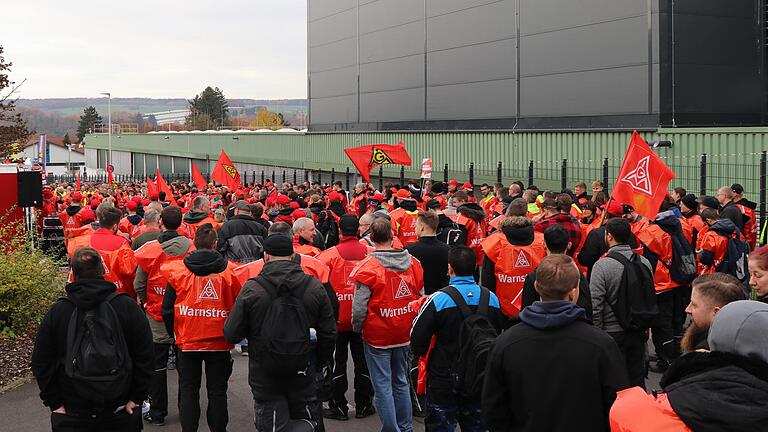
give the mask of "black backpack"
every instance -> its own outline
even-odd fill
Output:
[[[626,330],[636,331],[649,329],[659,313],[654,285],[653,274],[649,268],[643,264],[639,255],[635,253],[628,259],[622,253],[612,252],[607,256],[620,262],[624,268],[619,289],[615,302],[610,305],[621,327]]]
[[[473,313],[458,290],[451,285],[441,290],[451,297],[464,317],[458,335],[458,352],[453,362],[451,374],[454,392],[472,400],[478,400],[481,396],[488,357],[494,341],[498,333],[488,317],[489,312],[490,290],[481,287],[480,299],[477,310]]]
[[[668,266],[662,261],[669,271],[671,279],[675,282],[685,285],[691,284],[698,274],[696,258],[693,249],[688,241],[683,235],[681,229],[674,230],[670,227],[660,226],[671,238],[672,250],[672,263]]]
[[[459,245],[466,245],[466,233],[456,222],[452,222],[451,226],[445,227],[439,227],[436,233],[436,238],[440,241],[450,246]]]
[[[746,293],[751,291],[749,284],[750,275],[748,265],[748,257],[750,249],[748,244],[737,231],[737,237],[730,236],[728,240],[725,258],[717,268],[717,271],[729,274],[737,278],[742,284]]]
[[[340,219],[334,212],[326,209],[323,222],[319,228],[323,235],[326,248],[330,248],[339,244],[340,238],[339,227],[338,223]]]
[[[112,299],[128,294],[114,292],[91,310],[82,310],[76,307],[69,320],[67,331],[67,350],[65,355],[64,370],[72,383],[74,392],[82,399],[100,407],[106,402],[119,398],[128,393],[132,377],[132,361],[119,318],[111,304]],[[62,297],[61,300],[72,301],[66,297]]]
[[[274,287],[265,278],[259,278],[255,281],[265,289],[270,298],[270,304],[264,317],[260,332],[260,340],[261,348],[260,353],[261,367],[267,376],[277,380],[295,378],[299,376],[310,377],[310,354],[312,350],[310,339],[310,323],[303,301],[303,297],[307,286],[311,281],[312,277],[304,275],[304,280],[293,290],[283,286]]]

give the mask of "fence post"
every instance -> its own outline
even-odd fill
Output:
[[[346,167],[345,172],[345,186],[347,191],[351,190],[350,189],[350,171],[349,167]]]
[[[448,163],[445,163],[443,173],[443,177],[444,183],[448,183],[449,179],[449,167]]]
[[[285,183],[287,179],[286,175],[286,171],[287,170],[283,169],[282,178],[283,176],[283,183]]]
[[[700,162],[700,195],[706,195],[706,186],[707,164],[707,154],[702,152]]]
[[[469,183],[473,185],[474,187],[474,162],[470,162],[469,169]]]
[[[533,185],[534,183],[534,162],[533,160],[529,160],[528,171],[528,185],[529,187]]]
[[[502,183],[502,172],[503,166],[502,161],[499,161],[497,167],[497,183]]]
[[[306,170],[305,168],[305,182],[309,182],[309,170]]]
[[[609,185],[608,183],[609,179],[609,165],[608,158],[604,158],[603,160],[602,173],[604,188],[606,192],[606,194],[608,193]]]
[[[379,190],[383,190],[383,168],[381,165],[379,168]]]
[[[401,166],[400,169],[400,183],[401,187],[403,187],[405,183],[405,179],[404,166]]]
[[[297,169],[294,168],[293,173],[293,184],[296,185],[297,183]]]
[[[567,181],[567,159],[563,159],[562,161],[561,174],[561,190],[565,190],[567,187],[568,182]]]
[[[331,171],[331,185],[335,180],[335,168],[332,168]]]
[[[760,163],[760,224],[758,227],[758,232],[760,233],[765,222],[766,204],[767,195],[766,184],[766,179],[768,176],[768,153],[764,150],[761,152]]]
[[[270,180],[274,183],[275,181],[276,183],[276,178],[275,171],[274,168],[272,171],[272,175]]]
[[[260,175],[261,181],[260,183],[263,187],[265,183],[265,177],[263,167],[261,170],[261,177]]]

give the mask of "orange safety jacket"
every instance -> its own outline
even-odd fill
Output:
[[[157,240],[153,240],[146,243],[135,251],[135,257],[138,265],[147,275],[145,312],[152,318],[157,321],[162,321],[162,303],[166,287],[168,282],[162,275],[160,269],[164,263],[181,260],[188,254],[195,249],[191,243],[189,248],[183,255],[175,256],[169,256],[164,250],[161,245]]]
[[[700,246],[697,251],[699,256],[702,251],[708,251],[712,253],[714,258],[713,263],[709,265],[706,265],[700,262],[698,265],[699,275],[710,274],[716,273],[717,269],[726,258],[729,237],[721,235],[714,231],[708,229],[700,239]]]
[[[61,222],[63,227],[63,231],[65,239],[68,239],[72,237],[71,233],[73,229],[79,228],[83,226],[81,219],[80,211],[71,217],[65,210],[56,214]]]
[[[742,204],[737,204],[737,208],[739,208],[744,216],[745,224],[744,222],[743,235],[745,236],[746,240],[750,247],[750,250],[754,250],[756,245],[757,239],[757,234],[756,215],[755,210]]]
[[[329,268],[316,258],[306,255],[300,255],[300,264],[305,274],[317,278],[323,285],[329,281]],[[250,279],[257,277],[264,267],[265,262],[261,259],[256,261],[235,267],[233,270],[235,277],[242,286]]]
[[[371,291],[366,318],[363,327],[362,337],[368,344],[381,349],[393,348],[408,345],[410,341],[410,331],[417,312],[409,303],[419,298],[424,286],[423,279],[423,270],[419,261],[412,257],[411,265],[403,273],[398,273],[386,268],[373,256],[369,256],[357,264],[350,276],[355,282],[368,286]]]
[[[197,230],[202,224],[210,223],[214,228],[218,228],[219,224],[215,220],[209,216],[199,222],[193,223],[182,222],[178,230],[179,234],[183,235],[191,239],[194,239]]]
[[[403,246],[407,246],[418,241],[418,237],[415,231],[415,226],[418,214],[418,210],[411,212],[399,207],[390,213],[391,224],[394,236],[398,238]]]
[[[367,200],[367,193],[362,193],[353,197],[349,204],[347,208],[347,212],[356,216],[359,217],[361,216],[360,211],[360,204],[363,200]]]
[[[101,256],[105,266],[104,279],[114,283],[117,288],[117,292],[125,292],[136,300],[136,294],[133,287],[133,283],[135,275],[136,265],[135,255],[129,244],[125,244],[118,249],[111,251],[97,250]],[[70,259],[76,250],[85,247],[93,247],[91,241],[93,237],[89,234],[80,236],[72,239],[67,243],[67,248]],[[69,280],[70,282],[74,280],[72,273],[70,269]]]
[[[188,269],[182,260],[174,260],[161,265],[161,274],[176,291],[176,300],[174,306],[174,333],[177,346],[183,351],[229,351],[235,346],[225,340],[223,332],[224,323],[232,308],[241,286],[233,274],[234,264],[230,263],[223,272],[202,276],[196,275]]]
[[[143,218],[140,223],[135,225],[130,222],[127,217],[123,217],[118,226],[119,231],[127,234],[131,238],[135,238],[140,231],[143,224]]]
[[[510,244],[503,232],[498,232],[485,239],[481,244],[482,249],[488,259],[494,263],[494,274],[496,278],[496,287],[495,292],[499,300],[503,314],[515,318],[521,311],[521,295],[526,276],[537,268],[540,262],[546,255],[546,251],[543,245],[535,241],[526,246]]]
[[[657,294],[667,291],[680,286],[680,284],[672,280],[668,266],[672,265],[672,240],[669,234],[662,230],[662,228],[654,224],[649,224],[644,228],[636,233],[636,239],[659,258],[654,273],[654,287]]]
[[[317,258],[319,261],[326,265],[330,272],[329,281],[337,297],[339,304],[339,316],[337,322],[337,331],[342,332],[352,332],[352,305],[354,296],[355,282],[350,277],[352,271],[361,260],[345,260],[339,253],[337,247],[333,247],[320,254]]]
[[[479,223],[463,214],[458,213],[455,221],[459,226],[464,226],[467,232],[466,245],[475,252],[476,260],[476,266],[482,265],[483,257],[483,252],[480,244],[485,240],[487,231],[487,219],[484,219]]]
[[[665,392],[655,397],[646,393],[641,387],[633,387],[618,392],[617,397],[610,410],[610,427],[612,432],[687,432],[691,431],[673,410]]]

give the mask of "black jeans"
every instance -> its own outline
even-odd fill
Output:
[[[336,342],[334,358],[333,383],[333,393],[328,405],[341,408],[344,412],[348,412],[348,402],[344,394],[348,388],[347,369],[348,345],[354,364],[354,394],[355,404],[358,410],[363,407],[372,405],[373,395],[373,389],[363,350],[363,343],[361,334],[350,332],[338,332]]]
[[[51,423],[53,432],[101,432],[105,431],[118,432],[133,432],[142,430],[141,405],[139,405],[134,410],[132,415],[123,410],[113,414],[111,413],[93,418],[89,416],[78,416],[55,413],[51,413]]]
[[[258,431],[314,432],[317,425],[317,415],[312,408],[313,403],[317,401],[311,389],[306,389],[298,391],[286,393],[280,396],[268,399],[255,399],[255,424]]]
[[[610,332],[609,334],[614,340],[618,346],[624,358],[629,380],[630,386],[638,386],[645,389],[645,378],[647,374],[645,356],[645,350],[647,338],[647,332],[635,332],[623,331],[621,332]]]
[[[159,419],[164,419],[168,414],[167,368],[170,344],[162,344],[154,343],[155,368],[152,382],[149,393],[150,405],[150,409],[149,413],[152,418]]]
[[[228,380],[232,372],[233,361],[229,352],[179,351],[178,352],[177,369],[179,373],[179,379],[180,419],[183,431],[197,431],[199,425],[200,411],[200,403],[199,398],[202,376],[202,367],[205,362],[206,383],[208,402],[206,415],[208,426],[212,432],[226,431],[228,420],[227,397]]]
[[[657,305],[659,310],[659,314],[655,320],[651,328],[652,332],[652,338],[658,358],[671,363],[675,358],[676,351],[674,341],[674,328],[673,324],[674,314],[674,304],[675,292],[681,288],[675,288],[670,290],[656,295]]]

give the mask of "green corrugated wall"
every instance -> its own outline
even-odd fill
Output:
[[[169,133],[113,136],[113,149],[117,150],[203,159],[216,159],[222,147],[235,162],[342,171],[351,165],[343,152],[344,148],[367,144],[404,142],[414,161],[414,166],[407,169],[407,177],[416,177],[422,157],[430,157],[434,160],[435,178],[439,179],[445,162],[449,164],[451,177],[467,179],[469,162],[474,162],[477,181],[495,181],[497,162],[504,163],[504,180],[527,178],[528,160],[535,160],[535,182],[546,187],[559,187],[562,159],[568,159],[568,184],[601,178],[603,158],[609,158],[609,177],[613,182],[632,133],[626,132],[467,132],[443,133],[415,132],[411,133],[326,133],[318,134],[284,133],[195,134]],[[758,188],[760,151],[768,148],[768,128],[706,128],[702,129],[664,129],[642,134],[646,140],[672,140],[672,148],[660,148],[656,151],[678,174],[677,184],[682,184],[694,193],[698,193],[699,163],[701,153],[708,153],[708,190],[731,181],[741,181],[755,200]],[[107,149],[107,135],[95,134],[86,137],[86,148]],[[400,167],[385,169],[386,175],[397,176]]]

